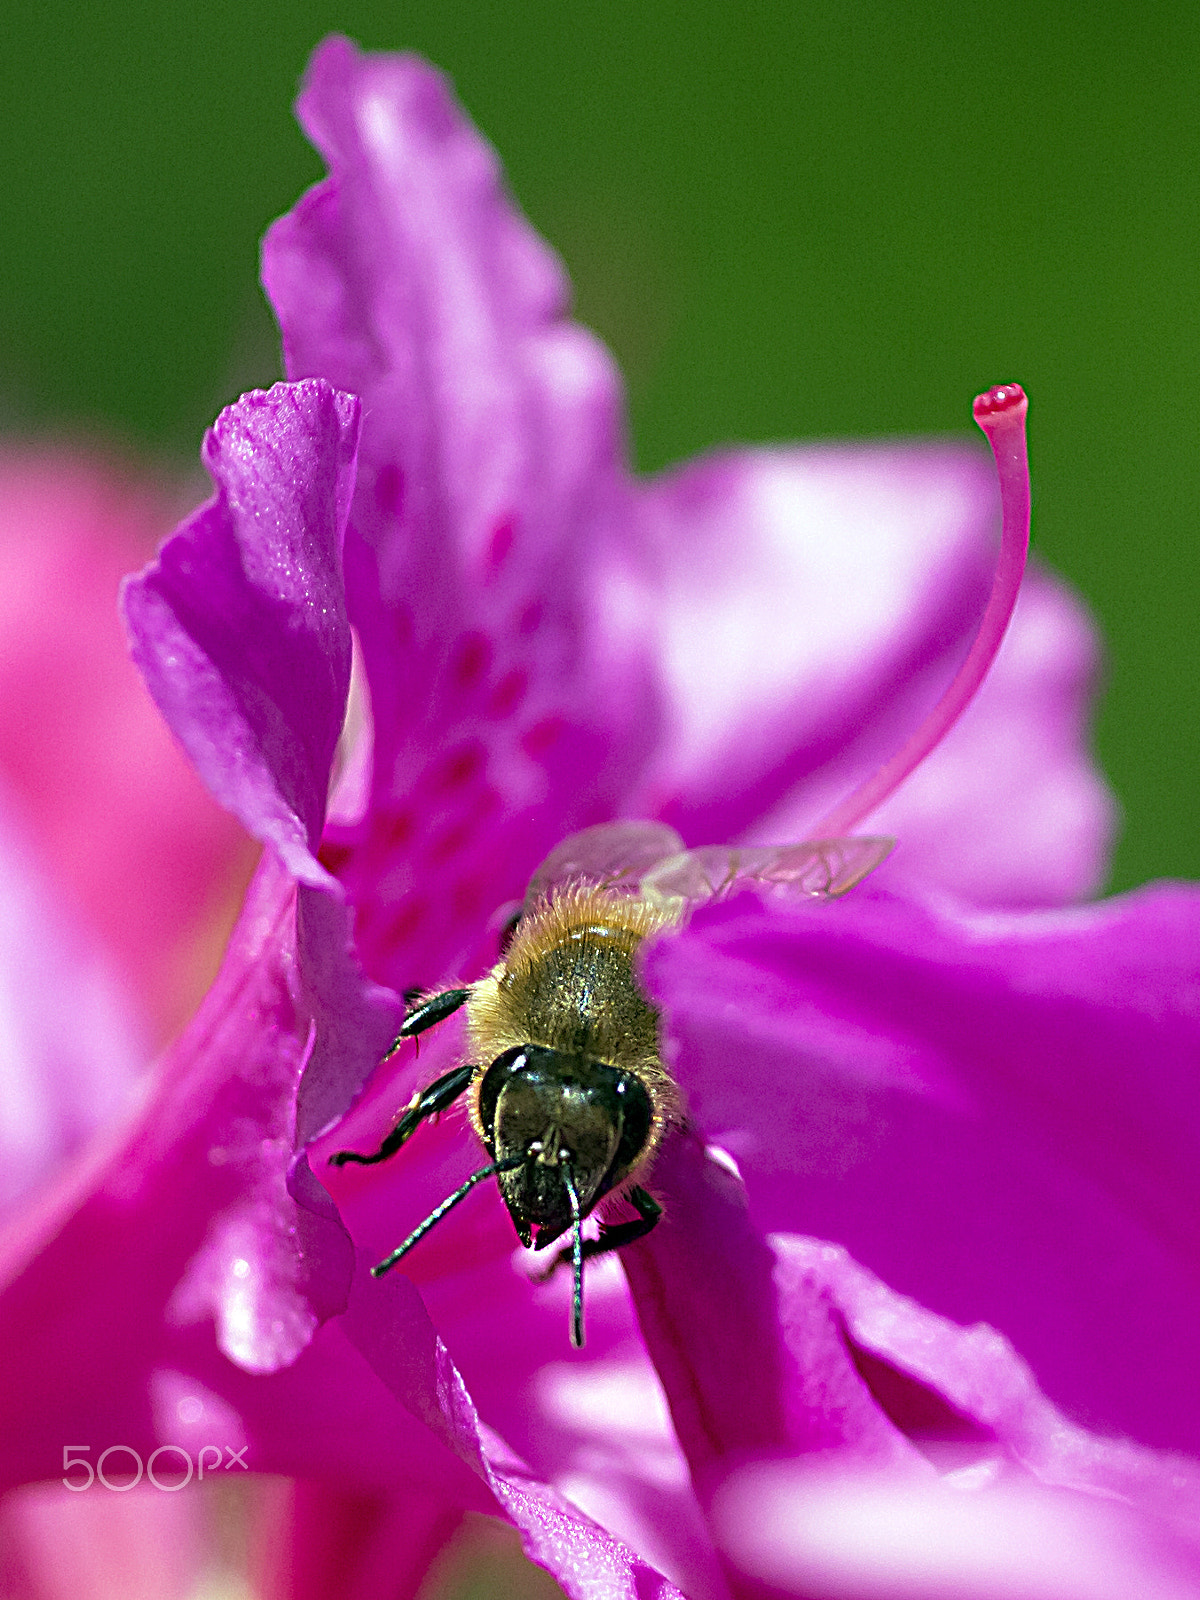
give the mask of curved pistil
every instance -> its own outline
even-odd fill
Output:
[[[811,829],[813,838],[830,838],[848,834],[876,810],[939,744],[974,697],[992,665],[1012,618],[1027,558],[1030,526],[1030,492],[1025,425],[1027,398],[1019,384],[996,386],[974,400],[973,415],[991,444],[999,476],[1002,511],[1001,548],[991,590],[975,640],[955,678],[922,724],[895,754]]]

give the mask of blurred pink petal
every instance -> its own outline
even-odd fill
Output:
[[[805,1463],[785,1462],[744,1467],[724,1486],[715,1511],[725,1547],[742,1576],[739,1594],[777,1597],[791,1593],[807,1600],[1129,1600],[1193,1600],[1200,1583],[1200,1557],[1194,1544],[1167,1534],[1122,1506],[1016,1483],[987,1487],[970,1482],[922,1482]]]
[[[117,972],[140,997],[160,1039],[184,1019],[216,962],[206,943],[247,873],[250,858],[241,829],[208,796],[157,713],[129,659],[116,608],[117,584],[128,570],[144,561],[172,521],[165,498],[90,452],[11,450],[0,456],[0,776],[66,911],[92,930],[113,958]]]
[[[283,1486],[277,1504],[265,1509],[256,1532],[256,1593],[263,1600],[376,1600],[383,1594],[390,1600],[413,1600],[428,1577],[431,1565],[460,1528],[464,1513],[442,1495],[425,1496],[413,1489],[399,1496],[308,1480],[300,1480]]]
[[[127,1491],[90,1490],[75,1494],[56,1481],[21,1489],[0,1500],[0,1585],[6,1600],[194,1600],[207,1576],[209,1504],[197,1493],[160,1491],[145,1482]]]
[[[55,1174],[98,1128],[127,1108],[148,1053],[137,1005],[117,980],[112,959],[100,951],[52,891],[0,793],[0,1219],[11,1214],[17,1202]]]

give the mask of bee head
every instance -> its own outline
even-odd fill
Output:
[[[479,1111],[494,1159],[503,1162],[522,1157],[520,1165],[499,1174],[499,1185],[519,1237],[528,1246],[537,1227],[536,1248],[544,1248],[571,1227],[573,1214],[563,1168],[569,1170],[582,1217],[629,1170],[649,1138],[652,1114],[648,1093],[635,1076],[605,1064],[540,1046],[528,1045],[504,1052],[490,1067],[481,1086]]]

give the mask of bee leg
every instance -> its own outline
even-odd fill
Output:
[[[628,1192],[627,1198],[639,1214],[637,1219],[615,1224],[602,1223],[600,1237],[582,1242],[582,1260],[587,1261],[622,1248],[651,1232],[663,1215],[663,1208],[644,1190],[636,1186]],[[538,1281],[546,1281],[561,1266],[573,1263],[573,1246],[559,1251],[551,1265],[538,1277]]]
[[[467,1088],[475,1072],[475,1067],[469,1064],[455,1068],[417,1094],[397,1124],[387,1136],[377,1151],[369,1155],[348,1150],[338,1152],[330,1157],[330,1164],[340,1168],[350,1162],[365,1165],[376,1164],[389,1158],[411,1137],[422,1121],[447,1109]]]
[[[488,1178],[513,1169],[523,1164],[525,1157],[517,1157],[491,1163],[473,1174],[452,1194],[431,1212],[417,1228],[386,1258],[371,1269],[372,1277],[379,1278],[392,1269],[446,1214],[460,1203],[478,1183]]]
[[[469,987],[445,991],[431,996],[406,1015],[397,1035],[381,1059],[387,1060],[397,1051],[405,1040],[416,1037],[428,1029],[442,1022],[460,1008],[468,1000],[470,993]],[[408,990],[404,995],[406,1007],[419,998],[421,991]]]

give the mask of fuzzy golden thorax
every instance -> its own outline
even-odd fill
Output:
[[[678,1119],[681,1109],[678,1090],[660,1060],[657,1015],[641,991],[634,972],[635,952],[647,936],[674,924],[678,916],[631,895],[578,882],[557,890],[521,918],[504,958],[474,986],[466,1007],[472,1060],[483,1069],[508,1050],[531,1044],[602,1062],[637,1076],[654,1103],[654,1129],[650,1144],[656,1144],[666,1123]],[[482,1137],[477,1111],[473,1104],[473,1119]]]

